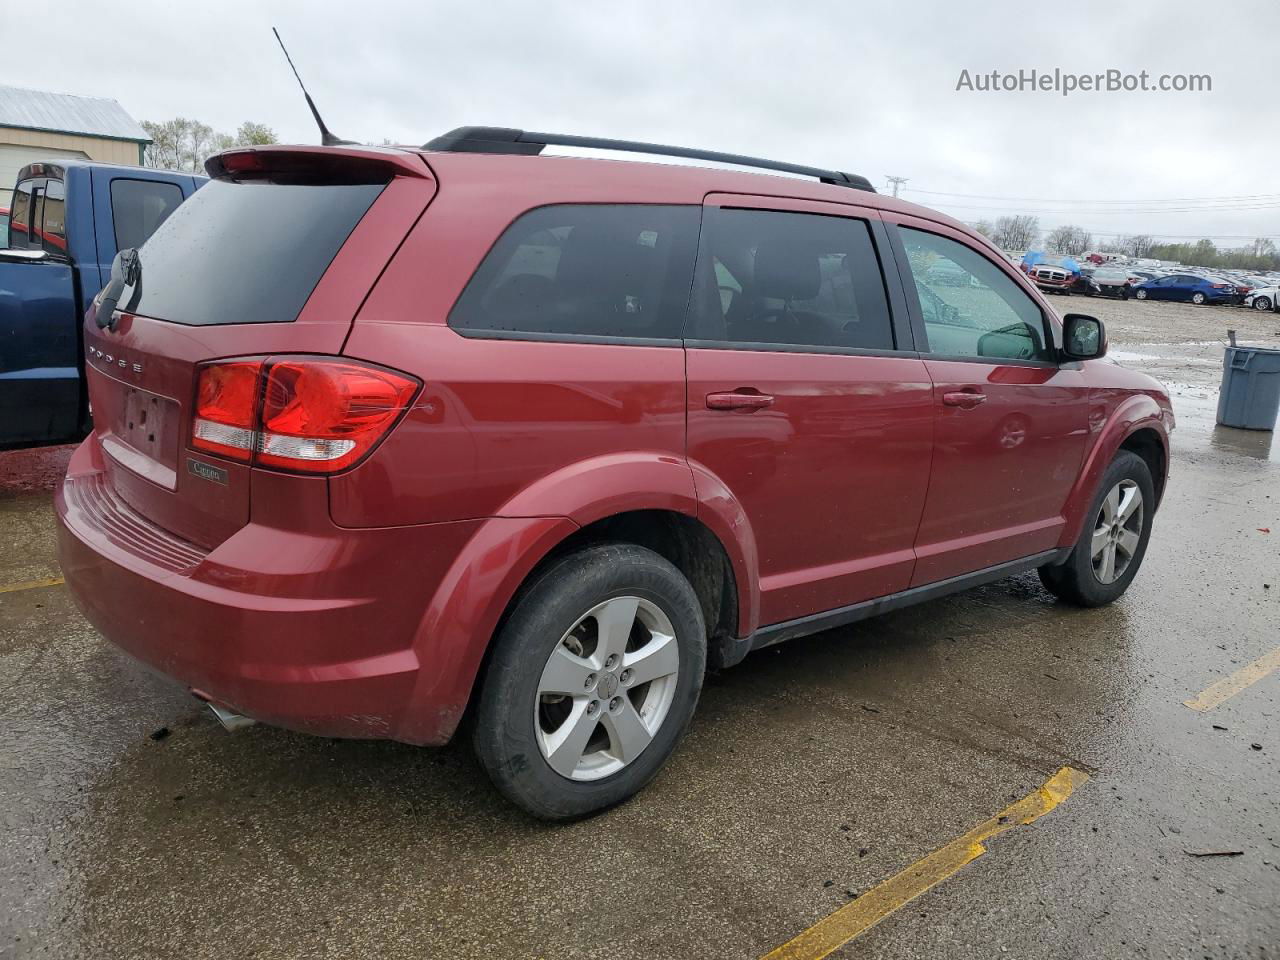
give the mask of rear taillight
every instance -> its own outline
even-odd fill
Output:
[[[269,468],[310,473],[331,473],[350,467],[371,451],[409,406],[421,383],[398,372],[351,361],[316,357],[284,357],[216,362],[200,368],[191,442],[194,448]]]
[[[199,373],[191,443],[194,448],[239,460],[248,461],[253,450],[256,427],[260,377],[262,360],[217,363],[202,367]]]

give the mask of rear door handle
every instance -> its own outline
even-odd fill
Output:
[[[973,391],[958,391],[945,393],[942,398],[944,405],[953,406],[963,409],[972,409],[987,401],[987,396],[981,392]]]
[[[715,393],[706,395],[706,405],[709,409],[718,410],[730,410],[741,409],[752,410],[765,408],[771,406],[774,402],[774,396],[764,394],[749,388],[742,388],[738,391]]]

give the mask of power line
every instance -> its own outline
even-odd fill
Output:
[[[894,176],[890,176],[886,175],[887,181],[892,187],[892,196],[896,198],[899,196],[899,189],[902,184],[908,182],[909,178]]]
[[[1280,194],[1236,195],[1212,197],[1190,197],[1155,199],[1115,200],[1075,201],[1063,201],[1058,198],[1044,198],[1014,197],[927,190],[919,188],[910,188],[910,192],[941,196],[950,196],[974,199],[987,199],[1017,202],[1075,203],[1088,202],[1099,204],[1121,204],[1138,205],[1168,203],[1275,200],[1280,201]]]

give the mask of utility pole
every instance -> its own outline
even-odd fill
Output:
[[[887,181],[892,187],[892,196],[897,198],[899,194],[899,189],[901,185],[908,181],[909,178],[894,176],[887,176]]]

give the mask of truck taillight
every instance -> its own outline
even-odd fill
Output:
[[[191,443],[194,448],[268,468],[318,474],[333,473],[353,465],[371,451],[409,407],[421,384],[415,379],[388,369],[336,358],[284,357],[216,362],[200,367]]]

